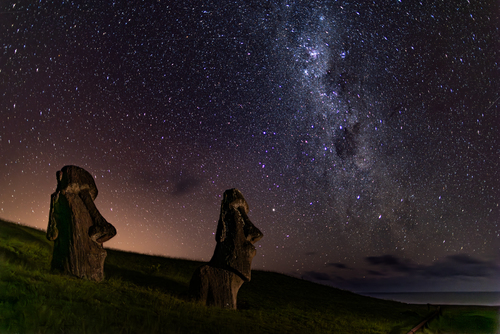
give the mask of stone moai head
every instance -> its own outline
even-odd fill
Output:
[[[107,241],[116,235],[116,229],[104,219],[95,206],[94,201],[97,196],[98,192],[94,179],[91,174],[81,167],[69,165],[64,167],[56,173],[57,185],[55,194],[63,194],[70,193],[78,195],[85,205],[92,219],[92,225],[89,230],[89,236],[94,242],[101,243]],[[56,222],[50,218],[47,237],[51,240],[57,239],[57,231]],[[53,198],[57,201],[57,195]]]
[[[87,190],[93,202],[97,196],[98,192],[94,179],[91,174],[81,167],[68,165],[70,166],[64,166],[61,170],[56,173],[57,183],[57,191],[62,191],[66,192],[79,193]]]
[[[225,191],[223,196],[218,224],[216,234],[217,245],[211,261],[211,265],[218,267],[227,269],[235,272],[246,281],[249,281],[251,277],[251,262],[257,251],[253,245],[263,237],[262,232],[251,222],[247,215],[249,210],[249,207],[241,192],[237,189],[233,188]]]
[[[100,281],[104,279],[104,263],[106,256],[102,243],[110,239],[116,235],[116,229],[102,217],[95,205],[94,201],[97,196],[98,191],[92,175],[82,168],[75,166],[65,166],[56,173],[57,185],[56,191],[51,196],[51,200],[47,233],[47,238],[54,242],[54,246],[51,264],[51,270],[64,274],[95,281]]]

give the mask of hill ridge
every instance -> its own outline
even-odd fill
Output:
[[[189,282],[193,271],[204,262],[109,249],[105,264],[105,281],[98,283],[53,274],[49,271],[52,245],[45,237],[45,231],[0,219],[0,333],[51,333],[55,332],[90,333],[232,333],[405,333],[433,311],[422,305],[411,305],[367,297],[278,273],[256,270],[252,271],[252,280],[243,285],[238,296],[238,311],[209,307],[189,301],[187,294]]]

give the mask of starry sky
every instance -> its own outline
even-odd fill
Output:
[[[104,246],[143,253],[208,261],[213,253],[221,196],[228,188],[240,188],[250,206],[249,218],[263,233],[252,268],[279,272],[353,291],[500,291],[500,65],[500,14],[497,0],[461,1],[246,1],[62,1],[6,0],[0,9],[0,218],[43,229],[47,227],[50,195],[56,188],[55,172],[65,165],[78,165],[94,175],[99,192],[95,203],[104,217],[117,228],[118,234]]]

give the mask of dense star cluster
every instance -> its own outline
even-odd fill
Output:
[[[227,189],[239,188],[250,205],[249,217],[263,232],[253,268],[277,271],[356,291],[395,290],[499,290],[500,274],[500,113],[500,32],[497,2],[488,0],[433,3],[414,1],[247,1],[186,3],[126,1],[72,1],[40,2],[26,0],[7,2],[0,10],[0,158],[0,217],[46,229],[50,197],[56,186],[55,172],[65,165],[78,165],[92,173],[100,192],[96,200],[103,215],[119,232],[107,247],[207,261],[211,255],[222,193]]]

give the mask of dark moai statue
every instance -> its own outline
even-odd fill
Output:
[[[51,196],[51,200],[47,238],[55,243],[51,265],[52,270],[61,273],[100,282],[104,277],[103,269],[106,253],[102,245],[103,242],[107,241],[116,235],[116,229],[104,219],[95,206],[94,201],[97,196],[98,192],[92,175],[82,168],[75,166],[66,166],[56,173],[57,181],[56,191]]]
[[[249,220],[248,215],[249,207],[242,194],[238,189],[229,189],[224,192],[216,234],[217,244],[212,258],[208,264],[200,267],[194,273],[190,283],[190,295],[195,299],[201,301],[207,305],[214,305],[219,307],[236,309],[237,303],[237,293],[244,282],[251,281],[251,261],[256,254],[256,250],[253,244],[260,240],[263,236],[262,232]]]

